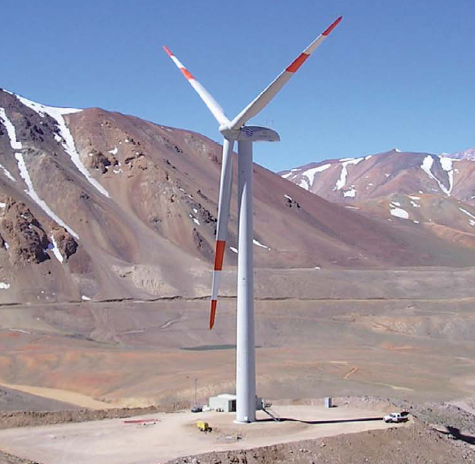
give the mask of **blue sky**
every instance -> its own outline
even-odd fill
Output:
[[[339,26],[271,103],[252,123],[271,126],[280,133],[282,140],[279,144],[257,144],[254,160],[272,170],[279,170],[329,158],[340,158],[385,151],[394,147],[407,151],[452,152],[475,146],[475,0],[415,0],[276,0],[204,1],[102,0],[62,1],[2,0],[0,38],[0,86],[42,103],[59,106],[98,107],[133,115],[162,124],[194,130],[221,142],[215,120],[160,47],[165,43],[223,106],[229,117],[233,117],[245,106],[323,30],[339,15],[345,16]]]

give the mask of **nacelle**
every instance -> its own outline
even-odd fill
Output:
[[[259,141],[272,142],[276,142],[280,141],[280,137],[277,132],[269,128],[262,127],[258,126],[243,126],[240,130],[237,140],[240,141],[246,141],[244,140],[255,142]]]

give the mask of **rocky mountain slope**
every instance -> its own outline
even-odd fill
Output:
[[[379,217],[391,222],[410,222],[445,240],[471,248],[475,247],[475,164],[472,159],[473,150],[451,155],[433,155],[425,153],[403,153],[397,150],[364,157],[322,161],[280,173],[282,177],[294,182],[304,189],[336,203],[342,203],[371,217]]]
[[[475,205],[475,166],[470,157],[471,150],[455,155],[435,155],[424,153],[401,152],[395,149],[388,152],[356,158],[346,158],[338,160],[328,160],[303,166],[278,173],[283,177],[297,184],[301,187],[333,202],[353,204],[393,194],[421,194],[442,195]]]
[[[0,89],[0,302],[49,302],[96,299],[144,298],[168,296],[205,296],[209,294],[211,264],[213,256],[221,151],[218,144],[196,133],[162,126],[136,118],[95,108],[83,110],[48,107]],[[377,217],[369,218],[347,207],[333,204],[306,191],[255,164],[255,250],[257,266],[275,268],[368,268],[429,265],[456,266],[470,265],[475,257],[459,243],[435,236],[420,228],[390,223]],[[236,199],[234,195],[231,211],[229,246],[226,257],[227,268],[236,264]],[[450,185],[449,161],[431,160],[444,188],[458,191],[458,175],[454,186]],[[342,165],[352,175],[366,166],[365,162],[341,162],[327,171],[341,177]],[[350,176],[337,194],[348,191],[348,185],[360,188]],[[439,184],[431,179],[435,190]]]

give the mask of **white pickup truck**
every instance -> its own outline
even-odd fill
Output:
[[[408,420],[407,414],[396,413],[392,413],[383,417],[384,422],[389,423],[397,423],[404,422]]]

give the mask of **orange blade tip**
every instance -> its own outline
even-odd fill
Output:
[[[172,52],[170,51],[166,45],[163,45],[163,47],[166,52],[169,56],[172,56]]]
[[[342,19],[342,16],[341,16],[335,20],[322,34],[322,35],[327,36],[331,33],[333,29],[337,26]]]
[[[210,330],[213,328],[215,321],[216,310],[217,304],[217,300],[211,300],[211,308],[210,317],[209,328]]]

